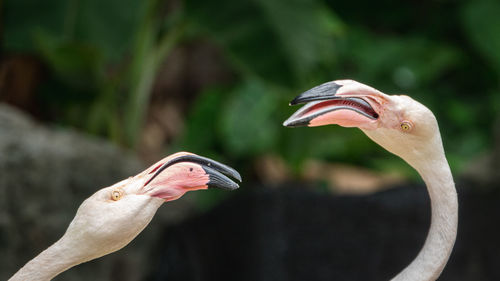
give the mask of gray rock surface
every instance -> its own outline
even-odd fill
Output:
[[[33,121],[21,112],[4,104],[0,104],[0,280],[6,280],[28,261],[61,237],[82,201],[99,189],[141,171],[145,167],[136,158],[106,141],[66,129],[47,128]],[[58,276],[55,280],[142,280],[149,269],[150,250],[154,241],[158,241],[158,230],[160,225],[179,218],[190,208],[187,199],[181,202],[169,203],[167,211],[160,209],[152,224],[135,240],[123,250],[99,259],[76,267]]]

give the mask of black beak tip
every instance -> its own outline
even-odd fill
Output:
[[[230,191],[235,190],[239,188],[239,185],[235,182],[227,178],[222,178],[218,176],[209,175],[209,181],[206,185],[210,188],[218,188],[224,190]]]
[[[287,119],[287,120],[283,122],[283,126],[293,128],[297,127],[301,127],[308,126],[309,124],[309,120],[293,120]]]
[[[236,174],[234,174],[234,178],[240,183],[242,182],[242,178],[240,174],[236,172]]]
[[[209,177],[209,180],[207,184],[208,188],[217,188],[230,191],[233,190],[240,188],[236,181],[241,182],[242,180],[241,175],[235,170],[231,168],[226,166],[220,166],[216,168],[213,166],[202,165],[202,166],[206,173]],[[224,167],[223,171],[219,168]]]
[[[301,103],[301,98],[300,100],[301,95],[300,95],[296,97],[291,101],[290,101],[289,105],[291,106],[296,105]]]

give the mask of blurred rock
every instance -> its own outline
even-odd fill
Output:
[[[28,261],[61,237],[82,201],[99,189],[135,174],[144,168],[143,164],[130,154],[103,140],[66,129],[58,129],[48,128],[34,122],[19,111],[4,104],[0,104],[0,253],[0,280],[5,280],[9,277]],[[76,267],[60,275],[56,280],[140,280],[149,268],[149,252],[157,238],[159,224],[179,219],[190,205],[183,201],[168,204],[168,211],[159,212],[149,227],[126,248],[116,253]]]

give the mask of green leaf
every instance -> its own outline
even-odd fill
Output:
[[[321,2],[313,0],[245,0],[241,1],[223,0],[206,1],[198,0],[186,0],[186,15],[196,23],[198,28],[212,37],[228,51],[235,65],[244,73],[255,75],[268,81],[286,84],[295,83],[323,65],[331,63],[334,58],[334,35],[340,32],[341,25],[338,19],[323,6]]]
[[[491,61],[500,74],[500,2],[493,0],[477,0],[475,1],[469,1],[467,5],[464,6],[462,13],[462,19],[465,30],[472,43],[485,57]]]
[[[79,89],[86,89],[95,90],[100,78],[100,72],[102,68],[102,57],[99,51],[90,45],[81,44],[74,42],[64,42],[46,32],[39,30],[35,37],[36,45],[40,55],[44,61],[60,80]]]
[[[4,48],[11,51],[23,51],[34,52],[34,36],[39,31],[49,34],[58,40],[79,43],[100,50],[108,61],[115,62],[123,57],[133,40],[133,35],[141,16],[144,11],[146,1],[136,0],[51,0],[43,1],[21,0],[6,0],[5,6]]]
[[[201,152],[213,150],[216,145],[217,135],[217,125],[220,117],[221,107],[224,101],[225,93],[220,90],[213,89],[202,93],[196,100],[190,112],[185,125],[186,129],[182,142],[182,149],[184,150]]]
[[[276,108],[275,95],[266,87],[262,83],[255,80],[247,81],[232,93],[231,99],[225,106],[222,116],[222,135],[226,146],[230,153],[240,156],[261,153],[274,146],[277,140],[279,130],[282,126],[274,117]]]
[[[105,57],[115,62],[122,58],[129,49],[133,42],[135,33],[139,25],[140,20],[146,9],[146,4],[151,1],[133,0],[82,0],[78,2],[78,13],[75,22],[74,33],[74,37],[81,41],[86,42],[95,46],[103,52]]]
[[[61,36],[64,31],[64,21],[66,10],[65,0],[50,0],[44,1],[22,0],[6,0],[3,4],[4,14],[3,25],[3,38],[2,42],[3,46],[7,51],[28,52],[34,52],[34,38],[36,30],[42,30],[48,33],[54,34]]]
[[[409,90],[418,86],[427,85],[437,80],[445,73],[450,70],[459,63],[463,55],[458,49],[453,46],[429,40],[424,37],[416,36],[399,37],[383,36],[366,32],[362,30],[352,29],[346,37],[344,42],[345,46],[341,53],[344,64],[356,66],[352,71],[354,74],[344,73],[367,83],[371,81],[376,81],[381,84],[373,86],[389,90],[396,84],[400,89]],[[380,83],[386,80],[386,86]]]
[[[275,33],[292,66],[297,77],[301,77],[313,71],[317,66],[331,64],[334,59],[334,35],[340,33],[341,29],[341,25],[338,19],[332,14],[330,10],[318,1],[300,0],[291,0],[287,1],[275,0],[258,0],[258,3],[270,24],[271,31]]]

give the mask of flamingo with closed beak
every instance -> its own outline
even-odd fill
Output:
[[[64,235],[55,243],[26,264],[8,280],[19,281],[50,280],[62,272],[74,266],[103,256],[121,249],[134,239],[150,222],[158,209],[164,202],[178,199],[188,191],[200,190],[213,187],[228,190],[233,190],[239,187],[236,181],[241,182],[241,178],[238,172],[227,166],[210,159],[186,152],[180,152],[164,158],[144,171],[135,176],[121,181],[111,186],[100,189],[82,203]]]

